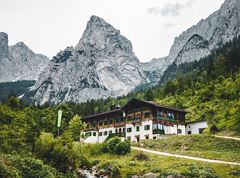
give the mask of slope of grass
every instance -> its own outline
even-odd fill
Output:
[[[161,151],[185,155],[189,155],[199,157],[205,158],[222,160],[227,161],[231,161],[240,162],[240,141],[228,139],[213,137],[215,136],[203,135],[187,135],[183,136],[173,136],[168,138],[157,140],[145,140],[138,143],[134,145],[138,146],[142,146],[142,147],[154,150]]]
[[[219,164],[214,164],[195,161],[170,157],[168,157],[157,155],[142,153],[140,154],[144,154],[148,159],[144,159],[140,160],[138,154],[141,152],[136,151],[132,151],[131,153],[125,156],[119,156],[107,154],[96,155],[96,156],[90,158],[91,163],[97,163],[98,168],[106,168],[109,164],[113,165],[114,169],[114,173],[113,177],[130,177],[133,175],[143,175],[147,173],[152,172],[157,174],[159,178],[164,178],[168,175],[184,175],[186,178],[199,177],[203,178],[208,177],[208,178],[225,177],[234,178],[240,175],[240,166],[234,166]]]

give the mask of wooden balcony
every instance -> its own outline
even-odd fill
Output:
[[[164,134],[166,132],[164,130],[156,129],[154,129],[153,132],[153,134]]]
[[[116,122],[118,123],[114,123],[114,127],[120,127],[125,126],[125,122]]]
[[[155,120],[153,121],[165,121],[172,122],[176,123],[177,121],[177,120],[170,117],[165,117],[160,116],[152,118]]]

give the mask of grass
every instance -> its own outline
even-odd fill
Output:
[[[135,143],[134,146],[139,146],[149,149],[158,151],[162,151],[172,153],[184,155],[187,155],[199,157],[213,159],[228,161],[236,162],[240,162],[240,141],[228,139],[213,137],[215,136],[203,135],[186,135],[184,136],[174,136],[159,140],[146,140],[142,141],[139,143]]]
[[[228,165],[207,163],[177,158],[143,153],[142,152],[140,157],[145,157],[143,159],[139,159],[139,151],[133,150],[131,153],[125,156],[119,156],[108,154],[104,154],[96,155],[93,157],[89,158],[91,163],[97,163],[98,168],[106,168],[107,165],[110,164],[114,166],[114,175],[111,177],[130,177],[133,175],[143,175],[147,173],[152,172],[156,173],[160,177],[167,177],[167,175],[179,175],[179,174],[183,175],[187,178],[197,177],[201,177],[216,178],[214,177],[234,178],[240,175],[240,166],[234,166]],[[145,154],[145,156],[142,156],[142,154]]]

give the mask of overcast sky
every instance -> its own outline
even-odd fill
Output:
[[[132,42],[134,51],[137,57],[143,62],[149,61],[153,58],[157,58],[165,56],[168,54],[175,37],[188,28],[195,24],[200,20],[205,18],[218,9],[225,0],[0,0],[0,31],[8,33],[9,37],[9,44],[12,45],[20,41],[24,41],[33,51],[46,55],[50,58],[59,51],[65,49],[66,46],[75,46],[81,37],[88,21],[91,15],[96,15],[104,19],[116,28],[120,30],[122,35],[128,38]]]

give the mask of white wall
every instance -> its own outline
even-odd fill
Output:
[[[153,137],[156,137],[157,140],[163,136],[159,134],[153,134],[153,121],[151,120],[145,120],[147,121],[143,121],[141,125],[139,123],[134,125],[135,124],[126,124],[126,128],[125,126],[121,127],[116,127],[118,128],[111,127],[100,129],[98,133],[98,131],[89,131],[87,132],[92,132],[91,136],[87,137],[84,141],[86,143],[94,143],[98,142],[101,143],[109,136],[109,132],[111,129],[112,133],[115,133],[115,130],[121,128],[121,129],[123,133],[123,128],[125,128],[126,138],[129,138],[130,136],[131,141],[136,142],[137,140],[136,136],[139,136],[140,140],[145,140],[147,135],[150,138],[148,139],[153,139]],[[166,126],[164,127],[166,136],[167,135],[172,135],[177,134],[177,126],[175,125],[173,126]],[[178,128],[182,130],[182,133],[178,135],[183,135],[186,133],[184,125],[179,125]],[[149,130],[145,130],[145,128],[143,128],[147,125],[151,126]],[[130,128],[133,130],[131,132],[127,132],[127,129]],[[93,136],[93,132],[96,132],[96,136]],[[137,126],[139,126],[139,131],[136,130]],[[104,135],[104,132],[107,131],[107,135]],[[99,133],[102,132],[102,136],[99,136]]]
[[[143,120],[142,125],[138,124],[126,124],[126,138],[131,137],[131,141],[137,141],[136,136],[139,136],[140,140],[143,139],[148,135],[150,140],[151,139],[153,138],[152,129],[152,120],[148,120],[150,121],[144,121]],[[143,128],[147,125],[150,125],[150,130],[146,130]],[[132,128],[132,132],[127,132],[128,127],[129,128]],[[136,131],[137,126],[139,126],[139,131]]]
[[[205,130],[208,126],[206,121],[199,121],[201,122],[196,122],[187,124],[186,127],[186,133],[187,135],[190,130],[191,132],[191,134],[199,134],[199,129],[205,128]]]

